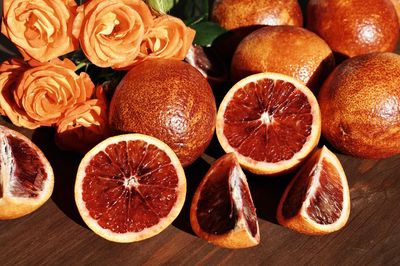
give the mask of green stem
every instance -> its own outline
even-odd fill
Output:
[[[83,62],[79,63],[76,67],[76,70],[74,71],[77,71],[83,68],[84,67],[85,67],[85,71],[86,73],[88,66],[89,68],[89,63],[85,62]]]
[[[204,16],[205,20],[208,20],[209,18],[209,2],[208,0],[204,0],[204,5],[205,9],[204,7],[205,11],[204,9],[205,13]]]

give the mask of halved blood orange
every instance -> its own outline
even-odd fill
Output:
[[[257,245],[260,241],[259,230],[256,212],[251,196],[245,175],[242,170],[238,162],[234,153],[229,153],[217,160],[211,167],[202,180],[194,195],[191,206],[190,217],[191,225],[193,230],[199,237],[208,241],[213,244],[227,248],[244,248]]]
[[[0,220],[19,218],[36,210],[46,202],[50,197],[53,191],[54,183],[54,176],[52,168],[49,162],[41,151],[30,139],[19,133],[3,126],[0,126]]]
[[[288,186],[281,199],[277,212],[277,220],[282,225],[298,232],[308,234],[318,235],[330,233],[341,229],[346,223],[349,217],[350,211],[350,201],[349,190],[346,176],[340,162],[336,156],[324,146],[316,152],[306,163]]]
[[[153,236],[164,230],[178,215],[182,208],[186,193],[186,180],[183,168],[175,153],[164,143],[156,138],[140,134],[126,134],[109,138],[100,143],[87,153],[82,160],[78,169],[75,186],[75,198],[78,209],[85,223],[97,234],[106,239],[116,242],[132,242],[142,240]]]
[[[229,91],[218,109],[216,131],[218,139],[222,147],[227,153],[232,152],[236,154],[241,166],[256,174],[279,174],[290,170],[299,165],[315,147],[319,141],[321,129],[320,109],[314,94],[304,85],[300,81],[285,75],[267,72],[249,76],[236,83]]]

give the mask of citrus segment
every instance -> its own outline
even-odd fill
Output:
[[[348,185],[344,171],[337,157],[324,146],[310,158],[286,189],[280,203],[277,216],[279,222],[283,225],[300,232],[308,234],[323,234],[336,231],[343,227],[349,217],[350,201]]]
[[[118,242],[131,242],[150,237],[158,233],[168,226],[178,215],[183,205],[186,191],[186,183],[183,170],[177,157],[169,147],[159,140],[148,136],[137,134],[128,134],[114,137],[103,142],[90,151],[83,159],[78,170],[75,191],[76,202],[83,219],[94,232],[110,240]]]
[[[248,77],[235,84],[225,97],[220,106],[217,117],[217,135],[222,147],[227,152],[236,152],[241,165],[253,172],[261,174],[274,174],[291,168],[299,163],[315,146],[318,142],[320,134],[320,116],[318,104],[314,96],[310,90],[299,82],[287,76],[273,73],[262,73]]]
[[[54,183],[54,176],[50,164],[38,147],[31,142],[28,138],[17,132],[0,125],[0,170],[1,174],[0,185],[0,219],[11,219],[23,216],[34,211],[46,202],[52,194]]]
[[[257,218],[255,209],[247,182],[244,174],[234,154],[230,153],[222,157],[214,163],[205,176],[197,189],[192,202],[190,215],[192,228],[198,236],[214,244],[228,248],[243,248],[253,246],[259,244],[259,231]]]

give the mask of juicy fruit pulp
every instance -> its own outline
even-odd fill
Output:
[[[313,190],[313,195],[307,208],[307,213],[311,219],[320,224],[331,224],[337,221],[343,208],[343,190],[338,173],[334,166],[326,160],[322,160],[321,164],[314,165],[310,164],[309,167],[302,171],[289,192],[287,197],[283,205],[282,213],[287,219],[295,216],[300,211],[303,202],[306,198],[308,191]],[[318,180],[313,182],[312,177],[317,175],[319,176]],[[312,165],[313,167],[309,169]]]
[[[201,228],[208,233],[218,235],[226,233],[234,228],[238,217],[237,209],[241,206],[234,206],[237,204],[233,199],[237,195],[233,195],[234,191],[240,195],[241,201],[245,214],[254,214],[245,216],[246,222],[254,238],[257,232],[257,222],[254,218],[255,210],[248,187],[244,184],[243,180],[230,180],[235,177],[237,169],[235,167],[230,161],[222,161],[218,171],[212,172],[205,183],[200,194],[196,214]]]
[[[7,183],[9,187],[6,189],[12,196],[22,198],[37,198],[44,187],[43,186],[47,176],[44,165],[36,150],[35,150],[24,141],[14,136],[0,132],[0,149],[1,153],[0,160],[0,169],[2,177],[2,184],[5,183],[3,179],[8,177]],[[3,188],[1,190],[3,193]]]
[[[285,191],[278,207],[277,216],[279,223],[296,231],[308,234],[324,234],[336,231],[342,228],[347,221],[350,211],[350,199],[347,181],[344,171],[337,157],[325,147],[314,153],[293,179]]]
[[[100,152],[93,157],[86,169],[86,175],[83,185],[83,199],[92,217],[103,227],[115,232],[121,233],[133,231],[137,232],[158,223],[160,219],[168,215],[177,198],[176,189],[178,182],[176,171],[169,158],[165,153],[153,145],[148,145],[143,141],[123,141],[109,145],[104,151]]]
[[[259,240],[258,224],[255,209],[247,182],[243,173],[233,153],[230,153],[217,160],[211,167],[196,191],[191,208],[191,221],[192,227],[197,235],[213,243],[224,247],[233,248],[239,248],[251,246],[257,244]]]
[[[292,84],[281,81],[274,82],[273,80],[259,80],[261,81],[249,83],[234,95],[227,107],[224,115],[225,125],[224,133],[232,147],[245,156],[258,161],[273,162],[271,163],[289,159],[302,148],[311,131],[312,120],[311,107],[305,95],[301,92]],[[289,133],[294,131],[296,134]]]
[[[34,211],[46,202],[52,194],[54,183],[54,176],[50,164],[36,145],[31,142],[31,140],[19,133],[0,125],[0,219],[12,219],[21,217]]]
[[[255,75],[243,80],[234,86],[225,98],[219,109],[217,127],[217,136],[226,152],[233,151],[238,154],[241,165],[252,171],[263,174],[275,173],[273,168],[268,170],[268,166],[274,166],[293,160],[288,167],[289,169],[298,163],[296,156],[304,152],[308,153],[318,141],[320,128],[319,109],[315,98],[307,88],[291,78],[286,76],[270,73],[263,73]],[[257,169],[258,162],[266,165],[265,169]]]
[[[176,217],[182,207],[186,192],[184,172],[176,156],[169,147],[157,139],[148,136],[137,134],[130,134],[113,137],[102,142],[89,152],[82,161],[79,168],[75,188],[75,196],[78,208],[84,220],[92,230],[107,239],[118,242],[132,242],[153,236],[167,227]]]

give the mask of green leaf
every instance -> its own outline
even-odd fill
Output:
[[[210,0],[180,0],[178,4],[174,6],[172,10],[171,11],[171,15],[176,16],[182,19],[182,20],[186,20],[200,17],[204,17],[207,21],[208,17],[209,9],[208,1]]]
[[[196,33],[195,38],[193,43],[196,44],[204,46],[210,46],[216,38],[217,38],[223,34],[227,31],[216,23],[208,21],[203,21],[196,24],[191,25],[191,28],[195,29]]]
[[[178,4],[179,0],[146,0],[146,3],[154,10],[160,13],[168,13],[174,6]]]

